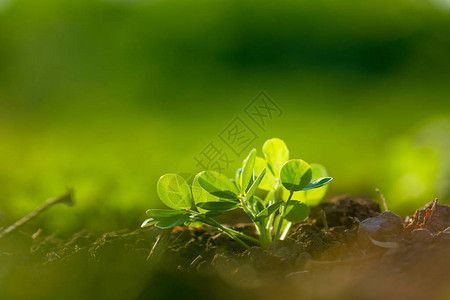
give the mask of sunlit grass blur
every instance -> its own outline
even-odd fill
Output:
[[[370,4],[347,1],[278,1],[274,2],[238,1],[53,1],[0,1],[0,227],[27,213],[47,198],[64,193],[66,186],[74,187],[78,204],[73,208],[55,207],[33,224],[65,231],[83,228],[100,231],[125,227],[138,227],[146,208],[157,206],[156,182],[160,175],[168,172],[193,173],[200,170],[193,158],[236,117],[244,115],[244,107],[263,89],[284,111],[282,116],[268,123],[266,130],[254,129],[259,136],[252,146],[260,150],[263,142],[270,137],[280,137],[295,151],[292,156],[325,165],[335,180],[330,184],[329,195],[343,193],[375,197],[375,187],[382,189],[390,208],[404,214],[437,197],[444,201],[449,201],[450,158],[448,151],[450,144],[450,10],[436,2],[418,1],[378,1]],[[237,156],[230,170],[237,166]]]

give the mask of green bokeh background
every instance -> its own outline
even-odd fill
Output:
[[[412,213],[415,208],[438,197],[443,201],[449,201],[450,156],[450,3],[443,1],[375,1],[230,1],[223,0],[201,1],[91,0],[55,1],[0,0],[0,228],[32,210],[44,200],[63,193],[66,186],[75,187],[77,204],[72,208],[57,205],[24,228],[31,232],[40,226],[48,231],[69,232],[83,228],[98,232],[126,227],[139,227],[147,208],[161,206],[156,194],[156,182],[160,175],[170,172],[193,173],[200,171],[193,158],[211,141],[218,141],[218,135],[237,115],[246,118],[244,109],[262,89],[283,109],[284,115],[269,122],[266,130],[254,129],[258,136],[252,146],[259,150],[266,139],[276,137],[284,139],[291,150],[290,156],[324,164],[335,179],[330,185],[328,196],[344,193],[376,198],[375,187],[382,189],[391,210],[404,214]],[[239,160],[235,160],[227,173],[231,176]]]

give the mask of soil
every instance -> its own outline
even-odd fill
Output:
[[[369,200],[344,197],[335,198],[312,209],[310,218],[304,223],[293,228],[287,240],[274,242],[266,251],[254,245],[247,251],[226,235],[209,227],[189,228],[177,227],[172,230],[161,230],[156,228],[111,232],[98,236],[82,231],[65,241],[53,235],[32,238],[17,231],[0,243],[0,299],[235,299],[450,299],[450,207],[434,201],[416,212],[411,218],[404,219],[389,211],[381,213],[378,204]],[[239,224],[232,227],[255,236],[254,226],[247,224]]]

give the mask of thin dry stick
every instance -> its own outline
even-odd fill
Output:
[[[326,214],[324,210],[322,208],[321,213],[321,215],[324,226],[325,231],[328,233],[330,233],[330,231],[327,220]]]
[[[170,236],[170,230],[168,229],[164,229],[158,236],[147,258],[147,261],[158,261],[160,257],[164,252],[165,249],[168,244],[169,234]]]
[[[31,237],[33,238],[31,239],[35,239],[42,233],[42,229],[40,227]]]
[[[200,261],[203,257],[201,256],[203,255],[198,255],[192,262],[190,265],[191,267],[195,267]]]
[[[59,197],[49,199],[42,205],[32,212],[16,222],[15,223],[4,230],[0,232],[0,239],[5,236],[5,235],[10,233],[31,220],[47,209],[51,206],[58,203],[64,203],[70,206],[74,205],[73,204],[73,191],[72,189],[68,189],[67,193]]]
[[[159,235],[158,235],[156,240],[147,258],[147,261],[149,261],[151,257],[152,257],[159,242],[161,238],[161,234]]]
[[[378,194],[380,198],[382,201],[385,211],[388,211],[388,207],[385,199],[383,195],[380,190],[381,189],[376,188],[375,190]]]

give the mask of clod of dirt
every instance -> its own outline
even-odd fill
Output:
[[[221,273],[228,273],[226,274],[232,273],[238,268],[240,264],[239,262],[239,258],[231,252],[225,251],[220,251],[220,253],[215,254],[211,262],[211,266]]]
[[[450,232],[444,232],[446,231],[442,232],[441,232],[435,235],[432,241],[432,245],[444,248],[450,248]]]
[[[402,239],[405,234],[405,231],[402,218],[398,215],[390,211],[386,211],[381,214],[375,217],[370,218],[366,219],[360,223],[358,234],[358,240],[361,245],[367,246],[373,244],[371,239],[381,242],[397,242]]]
[[[242,262],[246,263],[259,272],[266,272],[274,270],[286,270],[289,268],[289,264],[282,257],[275,255],[269,251],[263,249],[259,247],[252,247],[244,252],[241,256]]]
[[[377,216],[380,212],[380,208],[377,202],[365,199],[352,199],[347,196],[340,196],[332,199],[328,203],[323,203],[311,209],[310,219],[316,220],[316,226],[323,227],[323,221],[321,217],[321,209],[325,212],[328,224],[330,227],[341,226],[351,226],[354,222],[355,218],[361,221],[371,217]]]
[[[300,224],[296,229],[289,237],[295,240],[300,243],[303,247],[303,251],[310,253],[314,258],[318,258],[322,252],[326,250],[329,246],[329,244],[333,241],[334,237],[326,234],[316,226],[308,224]]]
[[[416,243],[421,243],[428,244],[432,241],[434,234],[427,229],[425,228],[418,228],[420,229],[416,229],[411,232],[411,240]]]
[[[268,251],[282,258],[289,263],[292,264],[296,262],[299,256],[300,256],[304,253],[302,244],[290,238],[283,240],[279,240],[275,241],[269,246]]]
[[[411,220],[406,227],[407,231],[412,231],[415,229],[425,228],[429,230],[433,233],[443,231],[450,226],[450,206],[444,205],[440,205],[436,199],[424,207],[417,210]]]

